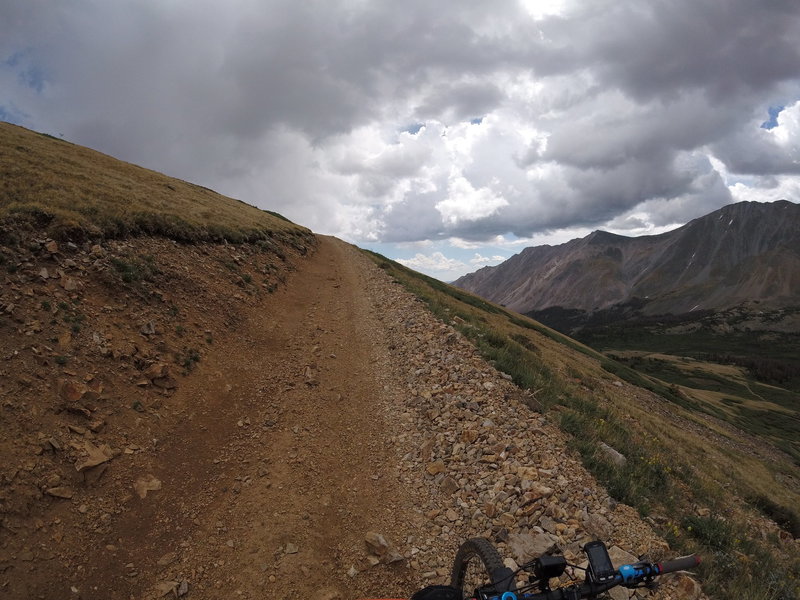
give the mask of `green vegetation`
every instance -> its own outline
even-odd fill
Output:
[[[800,466],[800,418],[797,413],[788,414],[767,409],[755,409],[740,405],[737,409],[740,416],[735,418],[735,424],[746,431],[752,432],[768,440],[773,440],[776,445],[794,458],[795,462]]]
[[[591,357],[600,359],[602,355],[586,345],[541,324],[529,318],[525,318],[514,313],[510,313],[504,310],[510,321],[516,326],[536,331],[572,349]]]
[[[83,323],[85,319],[85,315],[77,310],[77,309],[66,302],[60,302],[58,306],[63,322],[70,325],[71,330],[74,334],[80,332]]]
[[[667,386],[657,379],[644,376],[636,370],[627,367],[623,364],[610,357],[601,361],[601,367],[605,370],[615,375],[621,379],[639,387],[649,390],[681,406],[688,408],[698,408],[698,404],[687,399],[681,396],[678,390],[673,386]]]
[[[602,407],[595,401],[588,398],[573,397],[567,402],[569,408],[561,412],[560,421],[561,428],[572,435],[571,446],[579,452],[587,469],[603,482],[611,496],[636,508],[642,516],[650,514],[653,508],[653,499],[657,498],[661,507],[672,508],[676,502],[676,491],[670,476],[672,469],[659,451],[648,447],[635,438],[612,409]],[[605,443],[627,457],[624,466],[616,465],[601,448],[601,443]]]
[[[140,257],[131,257],[127,259],[117,258],[112,258],[111,262],[115,270],[119,275],[123,282],[128,283],[136,283],[144,281],[152,282],[160,272],[152,255],[145,255]]]
[[[381,269],[427,304],[431,312],[467,337],[484,357],[531,394],[530,408],[543,411],[572,436],[570,445],[580,456],[585,466],[615,498],[636,508],[643,515],[652,515],[659,531],[677,553],[700,552],[704,560],[700,573],[704,590],[716,598],[792,599],[800,597],[800,559],[786,553],[776,536],[763,541],[753,528],[751,515],[757,510],[794,536],[800,520],[793,508],[800,498],[798,489],[774,486],[778,477],[796,481],[800,472],[792,463],[765,462],[722,445],[710,444],[705,434],[691,432],[641,405],[607,381],[618,378],[657,394],[673,406],[669,411],[688,421],[702,419],[698,411],[729,419],[734,408],[755,427],[771,428],[769,413],[749,405],[755,401],[764,402],[765,392],[754,382],[738,382],[718,373],[689,373],[680,366],[652,363],[640,371],[622,351],[607,357],[538,323],[404,267],[377,254],[367,253]],[[700,380],[716,387],[717,403],[698,397],[685,385]],[[604,443],[627,457],[621,467],[600,446]],[[800,439],[790,420],[777,429]],[[710,516],[700,517],[694,512],[697,506],[709,507]],[[779,400],[784,409],[791,403],[790,395]],[[767,485],[773,494],[768,498],[761,492]]]
[[[676,399],[660,391],[661,396],[668,397],[682,406],[705,413],[730,423],[775,445],[790,456],[800,465],[800,394],[779,387],[761,384],[748,376],[749,372],[737,367],[725,367],[699,360],[670,356],[663,354],[654,355],[644,352],[610,353],[615,365],[622,364],[634,377],[618,376],[646,388],[635,380],[654,382],[657,387],[661,381],[670,384],[669,389],[675,391]]]
[[[185,373],[192,371],[201,358],[199,351],[195,348],[185,348],[176,355],[176,363],[183,367]]]
[[[752,379],[782,387],[800,393],[800,359],[794,334],[778,331],[760,331],[748,329],[747,319],[752,318],[768,322],[784,319],[800,312],[800,308],[794,307],[776,311],[753,314],[733,309],[719,314],[706,312],[699,316],[686,315],[678,316],[667,315],[586,327],[575,334],[578,339],[594,348],[607,352],[639,351],[693,358],[704,361],[742,366],[748,370]]]
[[[698,570],[703,580],[705,588],[723,598],[749,598],[771,600],[790,600],[798,597],[798,578],[800,574],[797,564],[788,566],[781,564],[767,546],[743,535],[742,525],[716,516],[689,516],[683,519],[681,531],[686,533],[680,544],[687,551],[703,553],[704,560]]]
[[[683,521],[683,526],[692,538],[700,542],[706,549],[719,551],[731,549],[741,543],[736,536],[736,530],[727,520],[714,516],[702,517],[693,515],[686,517]]]

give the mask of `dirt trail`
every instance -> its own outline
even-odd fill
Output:
[[[185,424],[169,439],[156,442],[162,450],[154,457],[150,472],[164,484],[162,490],[129,500],[129,511],[114,525],[109,548],[98,548],[79,592],[82,598],[123,598],[148,596],[154,584],[188,580],[192,598],[351,598],[362,594],[403,595],[414,585],[406,566],[378,566],[354,580],[346,572],[366,558],[364,535],[371,529],[399,542],[414,529],[403,516],[413,514],[413,504],[392,474],[396,458],[383,433],[390,430],[378,364],[387,360],[380,342],[380,330],[358,268],[364,264],[344,255],[355,251],[338,240],[323,238],[315,255],[299,264],[287,287],[270,297],[257,315],[250,315],[247,328],[217,349],[180,391],[186,410]]]
[[[240,293],[246,287],[219,283],[246,255],[234,249],[191,249],[175,253],[173,274],[191,262],[172,302],[195,305],[180,321],[170,321],[169,306],[133,304],[140,314],[127,313],[128,328],[113,329],[102,312],[93,311],[93,330],[107,331],[117,345],[139,342],[129,331],[144,319],[156,319],[159,328],[182,326],[206,337],[200,361],[169,391],[120,396],[126,382],[138,388],[144,370],[162,360],[169,344],[161,339],[143,344],[146,362],[137,369],[113,357],[77,366],[69,377],[112,375],[106,401],[93,412],[109,422],[97,435],[70,424],[86,417],[53,413],[50,425],[20,420],[39,447],[19,446],[17,459],[32,475],[8,488],[8,498],[39,490],[24,481],[71,485],[69,497],[44,497],[42,518],[2,520],[0,534],[0,597],[51,599],[260,598],[334,600],[407,597],[425,584],[447,582],[453,555],[464,538],[489,536],[504,557],[519,565],[553,547],[574,563],[582,560],[581,546],[591,539],[605,539],[618,565],[646,552],[669,556],[667,545],[630,508],[611,499],[567,449],[567,438],[548,416],[528,410],[520,389],[479,356],[473,346],[354,248],[333,238],[322,238],[314,255],[285,261],[282,273],[295,265],[284,287],[265,286],[271,293]],[[98,484],[75,470],[87,440],[112,445],[118,450]],[[674,576],[654,598],[700,598],[695,581]],[[367,532],[381,533],[392,545],[380,562],[364,545]],[[131,485],[140,478],[161,483],[141,498]],[[218,263],[224,265],[223,277],[198,275]],[[63,450],[46,450],[49,438]]]

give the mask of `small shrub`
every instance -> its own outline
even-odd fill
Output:
[[[725,551],[734,547],[737,543],[736,533],[732,525],[727,521],[718,517],[712,516],[707,517],[693,516],[688,516],[683,521],[683,525],[689,535],[697,540],[707,548],[720,551]]]
[[[225,268],[232,272],[236,272],[238,271],[238,267],[236,263],[234,261],[226,259],[221,259],[220,261]]]
[[[531,339],[524,335],[519,333],[515,333],[510,336],[510,338],[521,345],[527,350],[538,353],[540,353],[539,348],[535,345]]]
[[[155,264],[155,258],[151,255],[145,255],[142,259],[132,258],[127,260],[115,257],[111,261],[114,268],[122,280],[126,283],[136,283],[142,281],[152,281],[159,272]]]
[[[192,370],[200,359],[200,354],[198,350],[194,348],[186,348],[183,352],[178,354],[175,361],[184,368],[187,373]]]
[[[575,411],[569,410],[562,413],[560,419],[560,427],[566,432],[576,437],[582,437],[586,429],[585,419]]]

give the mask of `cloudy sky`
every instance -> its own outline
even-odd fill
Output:
[[[627,235],[658,233],[737,200],[800,200],[800,3],[796,0],[265,0],[0,0],[0,119],[64,138],[279,212],[305,226],[375,250],[443,280],[498,262],[532,244],[560,243],[600,228]]]

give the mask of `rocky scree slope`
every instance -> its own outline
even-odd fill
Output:
[[[391,406],[401,427],[393,435],[398,454],[400,483],[415,490],[427,523],[404,547],[412,568],[421,570],[423,579],[444,583],[457,545],[467,537],[484,536],[493,540],[511,568],[545,552],[563,553],[571,562],[582,563],[581,545],[592,539],[605,540],[617,565],[646,553],[657,560],[669,554],[669,548],[631,508],[613,500],[566,448],[566,436],[546,416],[531,411],[521,390],[479,356],[474,348],[462,335],[430,314],[419,300],[391,281],[383,272],[373,269],[367,291],[379,310],[393,358],[390,377],[401,386]],[[668,579],[656,598],[697,598],[703,596],[696,582],[684,574]],[[628,591],[615,590],[613,598],[628,598]]]
[[[800,205],[784,200],[772,203],[745,202],[729,205],[662,235],[631,238],[600,231],[558,246],[529,247],[496,267],[486,267],[459,279],[453,284],[521,313],[557,307],[593,312],[637,300],[643,314],[687,313],[694,310],[729,308],[746,301],[759,301],[768,307],[800,305]]]

